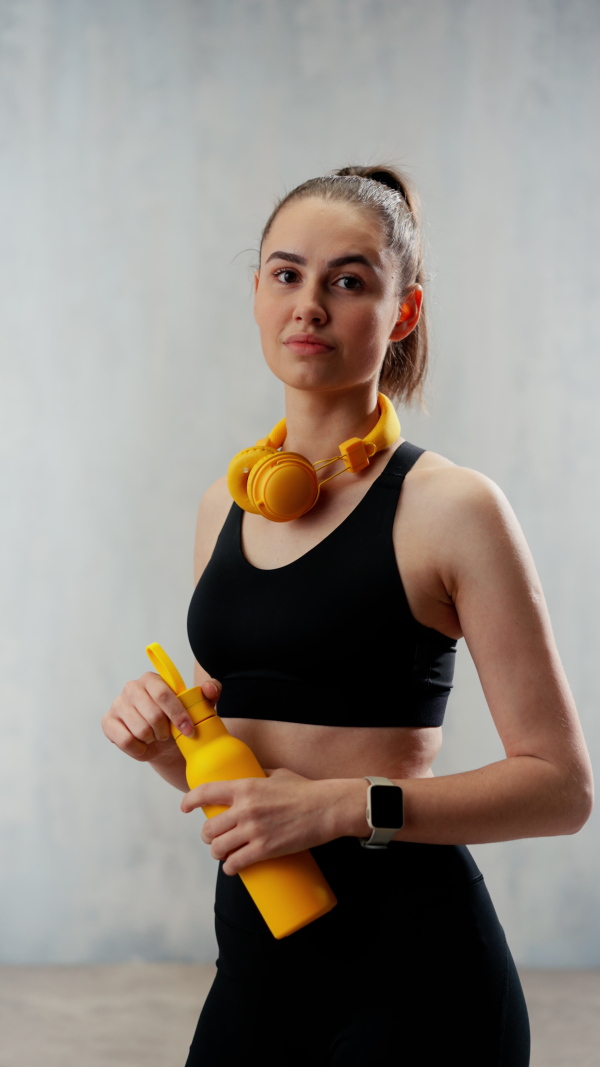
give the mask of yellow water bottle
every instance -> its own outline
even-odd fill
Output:
[[[186,738],[172,723],[171,732],[186,761],[186,779],[191,789],[205,782],[266,776],[251,750],[245,743],[231,735],[214,709],[206,700],[199,685],[187,690],[181,676],[158,642],[147,646],[146,651],[155,669],[180,699],[194,724],[194,735]],[[239,875],[275,938],[280,939],[293,933],[332,909],[338,901],[310,852],[305,851],[256,862],[240,871]],[[208,818],[228,809],[226,805],[207,805],[202,808]]]

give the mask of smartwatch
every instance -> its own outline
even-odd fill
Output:
[[[404,826],[403,793],[401,787],[395,784],[385,777],[369,776],[364,776],[369,783],[367,799],[366,819],[372,831],[371,836],[367,839],[360,839],[360,843],[364,848],[379,849],[386,848],[396,831]]]

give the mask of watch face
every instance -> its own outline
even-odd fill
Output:
[[[379,828],[400,828],[403,824],[403,797],[401,788],[396,786],[372,785],[370,792],[370,811],[372,826]]]

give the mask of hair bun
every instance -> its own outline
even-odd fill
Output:
[[[375,181],[399,193],[402,198],[410,205],[405,179],[396,173],[394,168],[379,164],[380,165],[362,166],[352,165],[333,172],[336,176],[355,176]]]
[[[400,182],[393,174],[386,170],[380,169],[366,175],[365,177],[383,184],[404,196],[404,190]]]

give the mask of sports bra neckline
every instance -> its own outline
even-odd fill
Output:
[[[242,524],[244,512],[235,502],[233,507],[239,508],[240,514],[237,548],[243,564],[253,571],[264,574],[282,572],[300,563],[309,557],[341,530],[365,503],[373,490],[386,473],[396,454],[409,442],[405,439],[400,445],[393,449],[386,464],[353,509],[324,537],[300,556],[286,564],[273,568],[265,568],[257,567],[248,560],[243,551],[242,538]]]

